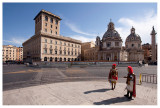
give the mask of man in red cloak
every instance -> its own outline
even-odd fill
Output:
[[[113,64],[112,67],[112,69],[110,69],[108,80],[112,85],[112,90],[114,90],[116,85],[116,83],[118,79],[118,70],[116,68],[116,64]]]
[[[131,66],[128,66],[128,73],[127,77],[123,77],[128,79],[126,80],[127,88],[126,86],[127,90],[127,94],[123,96],[129,97],[127,98],[132,99],[132,95],[135,99],[136,95],[136,77],[134,73],[133,74],[133,70]],[[130,93],[130,97],[129,95]]]

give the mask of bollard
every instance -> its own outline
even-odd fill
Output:
[[[154,82],[154,74],[153,76],[153,84]]]
[[[142,80],[142,74],[140,74],[139,78],[139,82],[140,86],[142,83],[141,78]]]

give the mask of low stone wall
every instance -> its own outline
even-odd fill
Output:
[[[49,68],[61,68],[76,67],[83,67],[81,68],[88,67],[97,67],[95,66],[102,67],[111,67],[113,63],[114,64],[117,64],[117,67],[123,67],[130,66],[135,67],[139,66],[137,62],[34,62],[32,66],[36,67],[40,67],[45,68],[45,67],[47,68],[51,67]]]

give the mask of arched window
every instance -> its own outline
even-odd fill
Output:
[[[134,47],[134,44],[132,44],[132,47]]]

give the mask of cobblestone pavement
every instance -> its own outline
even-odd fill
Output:
[[[152,88],[145,86],[137,85],[136,88],[136,98],[133,98],[133,100],[128,100],[128,98],[124,97],[124,94],[126,94],[126,90],[123,89],[127,86],[123,83],[117,83],[115,91],[110,89],[111,88],[110,84],[105,80],[106,81],[94,81],[74,82],[65,82],[48,84],[23,88],[16,89],[12,90],[3,91],[3,105],[157,105],[157,90],[156,88]]]
[[[6,90],[20,88],[31,86],[39,85],[44,84],[54,83],[61,82],[67,82],[86,81],[102,81],[106,80],[110,69],[110,67],[86,67],[82,68],[78,67],[64,68],[41,68],[27,67],[24,65],[9,65],[11,66],[4,65],[3,68],[3,90]],[[157,66],[149,66],[145,67],[133,67],[134,72],[137,76],[137,83],[138,85],[139,74],[142,73],[157,74]],[[123,83],[125,83],[125,79],[121,77],[128,75],[127,74],[127,67],[117,67],[118,69],[119,75],[118,73],[119,78],[118,82]],[[145,83],[141,84],[144,85],[146,85],[152,87],[157,87],[157,84]]]

